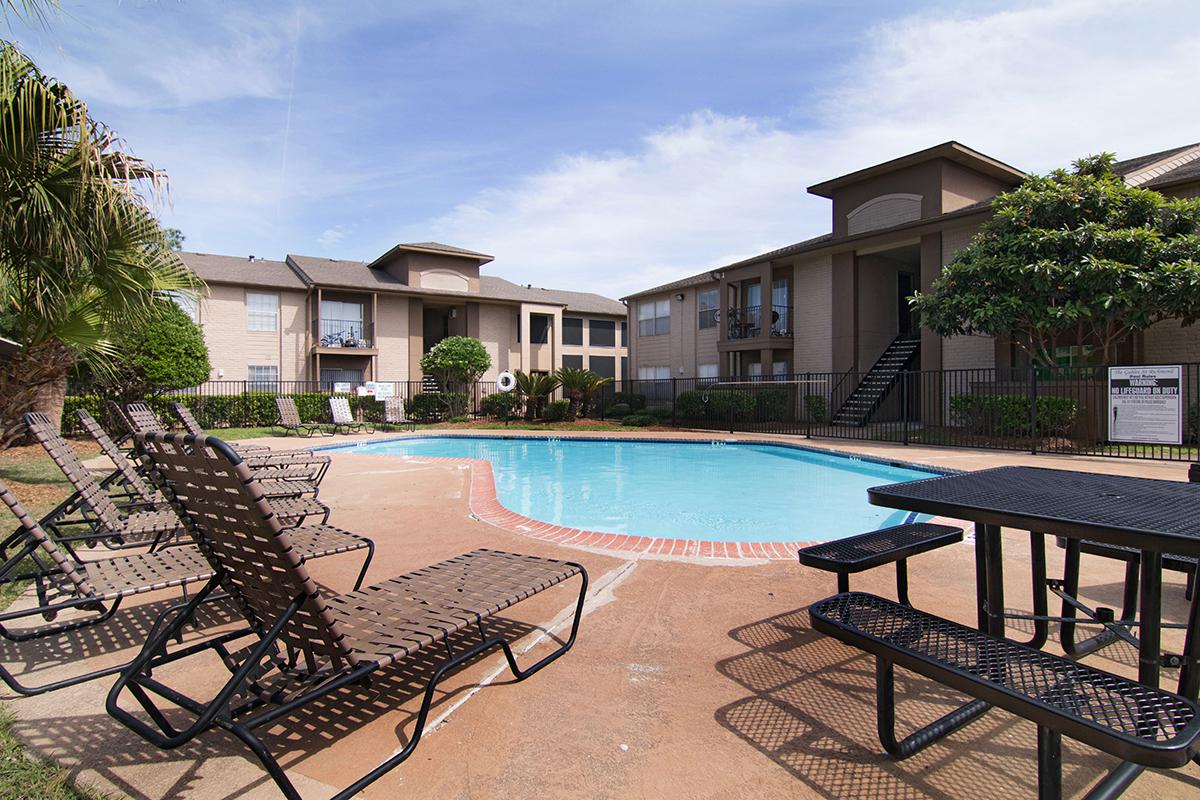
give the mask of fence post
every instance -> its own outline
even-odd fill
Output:
[[[1030,434],[1030,451],[1031,455],[1037,455],[1037,373],[1036,366],[1031,360],[1029,367],[1029,392],[1030,410],[1029,414]]]
[[[901,371],[900,376],[901,402],[902,444],[906,446],[909,444],[909,427],[908,423],[909,409],[909,377],[912,373],[909,371]]]
[[[677,391],[676,378],[672,377],[671,379],[672,391],[672,408],[671,421],[672,427],[677,427],[676,410]]]

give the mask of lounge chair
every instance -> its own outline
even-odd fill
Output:
[[[174,542],[181,529],[180,521],[173,508],[128,512],[120,509],[95,477],[83,464],[78,455],[63,438],[49,418],[40,413],[28,412],[24,417],[29,433],[41,444],[77,492],[42,520],[42,525],[64,546],[71,550],[71,542],[98,541],[111,548],[119,548],[149,545],[152,549]],[[310,516],[320,516],[323,524],[328,521],[329,509],[312,497],[278,498],[275,507],[285,525],[297,526]],[[83,534],[65,534],[62,528],[73,525],[85,525],[89,531]],[[7,542],[0,549],[1,556],[7,548]]]
[[[276,397],[275,400],[279,414],[279,420],[274,424],[283,430],[285,436],[292,432],[310,437],[319,432],[324,433],[319,423],[307,423],[301,420],[294,398],[290,397]]]
[[[124,597],[210,580],[216,573],[199,548],[191,543],[155,552],[79,561],[63,550],[26,511],[4,483],[0,481],[0,499],[19,520],[20,547],[0,568],[3,582],[31,579],[35,582],[37,606],[0,613],[0,637],[19,642],[62,635],[78,629],[107,622],[116,613]],[[293,529],[291,537],[305,560],[367,548],[367,558],[354,589],[358,589],[374,548],[369,540],[326,526]],[[39,686],[25,686],[0,664],[0,680],[20,695],[37,695],[118,673],[127,663],[95,670]],[[11,622],[39,615],[52,622],[60,611],[76,609],[89,614],[59,623],[15,630],[8,627]],[[182,608],[182,604],[166,609],[154,627],[163,624],[167,615]],[[225,641],[245,635],[242,630],[218,640]]]
[[[171,408],[187,432],[196,435],[205,435],[206,433],[187,406],[182,403],[171,403]],[[267,446],[237,442],[233,447],[238,453],[251,453],[270,452],[271,448]]]
[[[99,444],[103,453],[113,462],[125,483],[135,486],[138,495],[143,502],[154,504],[165,502],[104,430],[88,412],[79,408],[75,413],[83,426]],[[273,498],[299,497],[305,495],[318,496],[319,488],[313,481],[296,478],[283,478],[265,477],[260,480],[260,486],[266,496]]]
[[[330,595],[310,577],[304,564],[294,557],[291,535],[276,524],[271,505],[257,490],[256,481],[239,456],[218,439],[153,433],[137,435],[138,443],[164,477],[166,492],[218,572],[191,602],[197,605],[219,587],[229,593],[252,631],[251,641],[235,653],[217,650],[231,675],[221,690],[201,701],[184,694],[185,685],[170,685],[157,669],[158,653],[182,627],[176,620],[148,639],[138,658],[123,671],[108,695],[106,709],[114,718],[161,749],[177,747],[216,727],[229,732],[247,744],[288,799],[301,796],[256,730],[271,727],[287,714],[308,714],[310,703],[318,706],[307,719],[323,735],[335,735],[341,726],[332,709],[377,672],[414,656],[428,661],[446,653],[424,687],[423,700],[411,737],[398,751],[334,796],[348,799],[411,755],[421,738],[438,682],[446,673],[491,650],[501,648],[517,681],[530,676],[569,651],[576,638],[587,586],[587,573],[580,564],[489,550],[477,550],[345,595]],[[524,670],[518,666],[508,641],[486,629],[485,621],[502,610],[577,575],[581,584],[568,641]],[[478,630],[480,643],[454,651],[451,637],[458,641]],[[149,717],[131,714],[120,702],[130,696]]]
[[[374,433],[374,428],[365,422],[356,421],[353,416],[347,398],[343,397],[329,397],[329,404],[334,434],[342,431],[348,434],[356,432]]]
[[[148,508],[156,508],[161,500],[156,491],[140,473],[124,452],[89,412],[83,409],[76,409],[75,415],[86,432],[97,442],[103,454],[113,462],[114,473],[100,483],[103,487],[118,479],[125,488],[128,497]]]
[[[406,427],[414,431],[416,430],[416,422],[406,416],[403,399],[398,397],[391,397],[384,400],[384,417],[386,423],[402,427]]]
[[[271,451],[263,453],[245,453],[243,457],[252,470],[280,470],[278,474],[260,474],[259,477],[287,478],[299,477],[311,480],[316,484],[320,483],[327,471],[330,463],[330,456],[320,455],[307,450],[296,451]],[[129,422],[134,433],[151,432],[167,432],[166,428],[149,406],[143,403],[132,403],[125,406],[125,415]]]

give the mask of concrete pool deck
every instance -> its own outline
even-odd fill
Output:
[[[668,557],[560,544],[495,527],[474,517],[468,505],[473,471],[463,465],[407,462],[398,457],[336,452],[320,498],[333,508],[332,524],[375,538],[378,551],[367,582],[380,580],[481,546],[582,561],[593,579],[578,642],[569,654],[526,682],[512,683],[499,655],[488,656],[447,679],[434,711],[432,729],[410,760],[368,789],[363,797],[514,797],[999,798],[1036,796],[1035,726],[998,710],[903,763],[885,758],[875,736],[874,666],[871,658],[810,630],[804,608],[834,591],[833,576],[784,561]],[[40,697],[12,700],[16,733],[39,756],[52,758],[97,788],[140,798],[279,797],[240,742],[214,733],[172,752],[157,751],[107,716],[102,707],[110,682],[103,680]],[[274,731],[270,742],[306,797],[322,798],[398,748],[418,706],[412,686],[427,664],[401,666],[369,689],[295,717]],[[35,676],[46,680],[130,657],[153,612],[175,594],[139,597],[106,628],[81,632],[64,644],[5,645],[0,658],[21,670],[20,656],[50,665]],[[800,439],[807,446],[963,470],[1022,463],[1183,480],[1187,465]],[[909,564],[913,604],[969,624],[974,618],[973,549],[964,543],[917,557]],[[511,609],[504,623],[521,641],[526,661],[549,649],[574,598],[568,584]],[[900,726],[905,730],[924,724],[960,701],[954,693],[901,671]],[[1124,796],[1132,798],[1189,797],[1200,793],[1200,766],[1143,775]],[[1068,740],[1063,747],[1066,795],[1081,796],[1115,760]],[[1028,533],[1005,530],[1007,597],[1013,607],[1029,608]],[[1119,605],[1123,568],[1109,561],[1086,559],[1083,592],[1097,603]],[[360,562],[349,554],[313,562],[315,576],[334,591],[346,591]],[[201,695],[218,687],[222,670],[214,663],[173,666],[169,675]],[[1130,676],[1136,673],[1136,652],[1122,644],[1090,657],[1090,663]],[[1184,618],[1183,575],[1167,572],[1164,605],[1170,619]],[[893,571],[886,567],[854,578],[852,587],[893,596]],[[335,440],[275,440],[270,445],[292,448]],[[1049,548],[1050,575],[1061,570],[1061,550]],[[671,438],[728,438],[700,432]],[[227,621],[214,613],[213,629]]]

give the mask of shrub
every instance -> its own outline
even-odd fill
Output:
[[[410,398],[407,402],[405,407],[407,415],[411,418],[420,421],[435,421],[441,418],[444,405],[438,394],[426,393],[419,393]]]
[[[548,403],[542,413],[542,420],[548,422],[560,422],[567,419],[569,411],[570,401],[565,399],[561,399]]]
[[[646,405],[646,395],[629,392],[620,391],[613,393],[609,403],[616,405],[622,404],[627,405],[632,411],[639,411],[645,409]]]
[[[826,422],[828,413],[827,402],[824,395],[815,394],[805,395],[804,401],[807,417],[812,421],[822,423]]]
[[[514,393],[495,392],[480,398],[479,410],[488,417],[505,419],[514,416],[521,399]]]
[[[470,416],[461,415],[449,418],[449,423],[465,423],[470,422]]]
[[[632,410],[628,404],[622,403],[617,403],[607,406],[604,410],[605,416],[616,418],[620,418],[629,415]]]
[[[982,435],[1023,436],[1029,433],[1030,402],[1028,397],[1011,395],[958,395],[951,400],[950,407],[957,423],[973,433]],[[1078,411],[1077,402],[1073,398],[1053,396],[1042,396],[1037,398],[1036,410],[1037,416],[1036,434],[1040,436],[1065,435],[1074,424]]]
[[[789,389],[782,387],[769,387],[759,389],[755,392],[756,412],[760,421],[784,421],[790,416],[791,398],[791,393]]]
[[[743,390],[713,389],[699,389],[683,392],[676,398],[675,411],[677,417],[690,420],[707,419],[722,420],[751,418],[755,411],[757,401],[751,392]]]
[[[639,413],[626,416],[622,419],[621,424],[626,426],[641,427],[645,427],[657,424],[659,422],[658,418],[653,415],[644,413]]]

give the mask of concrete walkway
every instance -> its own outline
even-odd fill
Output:
[[[411,760],[367,790],[365,797],[810,798],[1008,798],[1036,796],[1035,726],[997,710],[904,763],[888,761],[875,738],[873,665],[871,659],[810,630],[804,608],[834,591],[833,577],[786,562],[654,558],[564,547],[491,527],[469,514],[470,470],[459,466],[338,452],[321,492],[337,526],[373,537],[379,550],[367,581],[377,581],[481,546],[581,560],[593,577],[586,617],[573,652],[524,683],[511,683],[501,657],[488,657],[449,679],[435,709],[433,727]],[[38,756],[54,758],[87,783],[137,798],[279,797],[245,749],[232,738],[213,733],[172,753],[156,751],[107,716],[102,707],[111,681],[103,680],[46,696],[12,701],[18,734]],[[312,709],[273,730],[272,744],[307,797],[322,798],[395,750],[409,731],[416,706],[412,685],[426,664],[402,666],[364,692]],[[147,596],[105,629],[84,632],[67,642],[5,647],[0,655],[13,669],[36,660],[39,679],[69,674],[80,667],[128,658],[156,609],[171,595]],[[1022,462],[1183,480],[1186,465],[799,440],[805,444],[961,469]],[[973,620],[973,549],[966,543],[922,556],[910,563],[913,604],[970,624]],[[569,584],[517,606],[505,623],[534,659],[552,644],[573,598]],[[904,730],[923,724],[962,700],[951,691],[903,673],[899,719]],[[1147,773],[1125,795],[1132,799],[1200,796],[1200,766],[1167,773]],[[1068,796],[1080,796],[1114,760],[1067,740],[1064,779]],[[1007,596],[1014,607],[1029,608],[1028,534],[1006,530]],[[1086,564],[1085,594],[1099,603],[1119,606],[1122,569],[1094,558]],[[349,554],[314,562],[315,576],[334,591],[348,590],[359,561]],[[163,673],[187,683],[195,696],[216,690],[222,671],[216,663],[197,663]],[[1103,668],[1135,675],[1136,653],[1120,644],[1090,659]],[[1167,572],[1166,605],[1170,618],[1183,619],[1183,575]],[[860,577],[853,586],[893,596],[893,572],[883,568]],[[1050,548],[1050,574],[1061,568],[1061,550]]]

